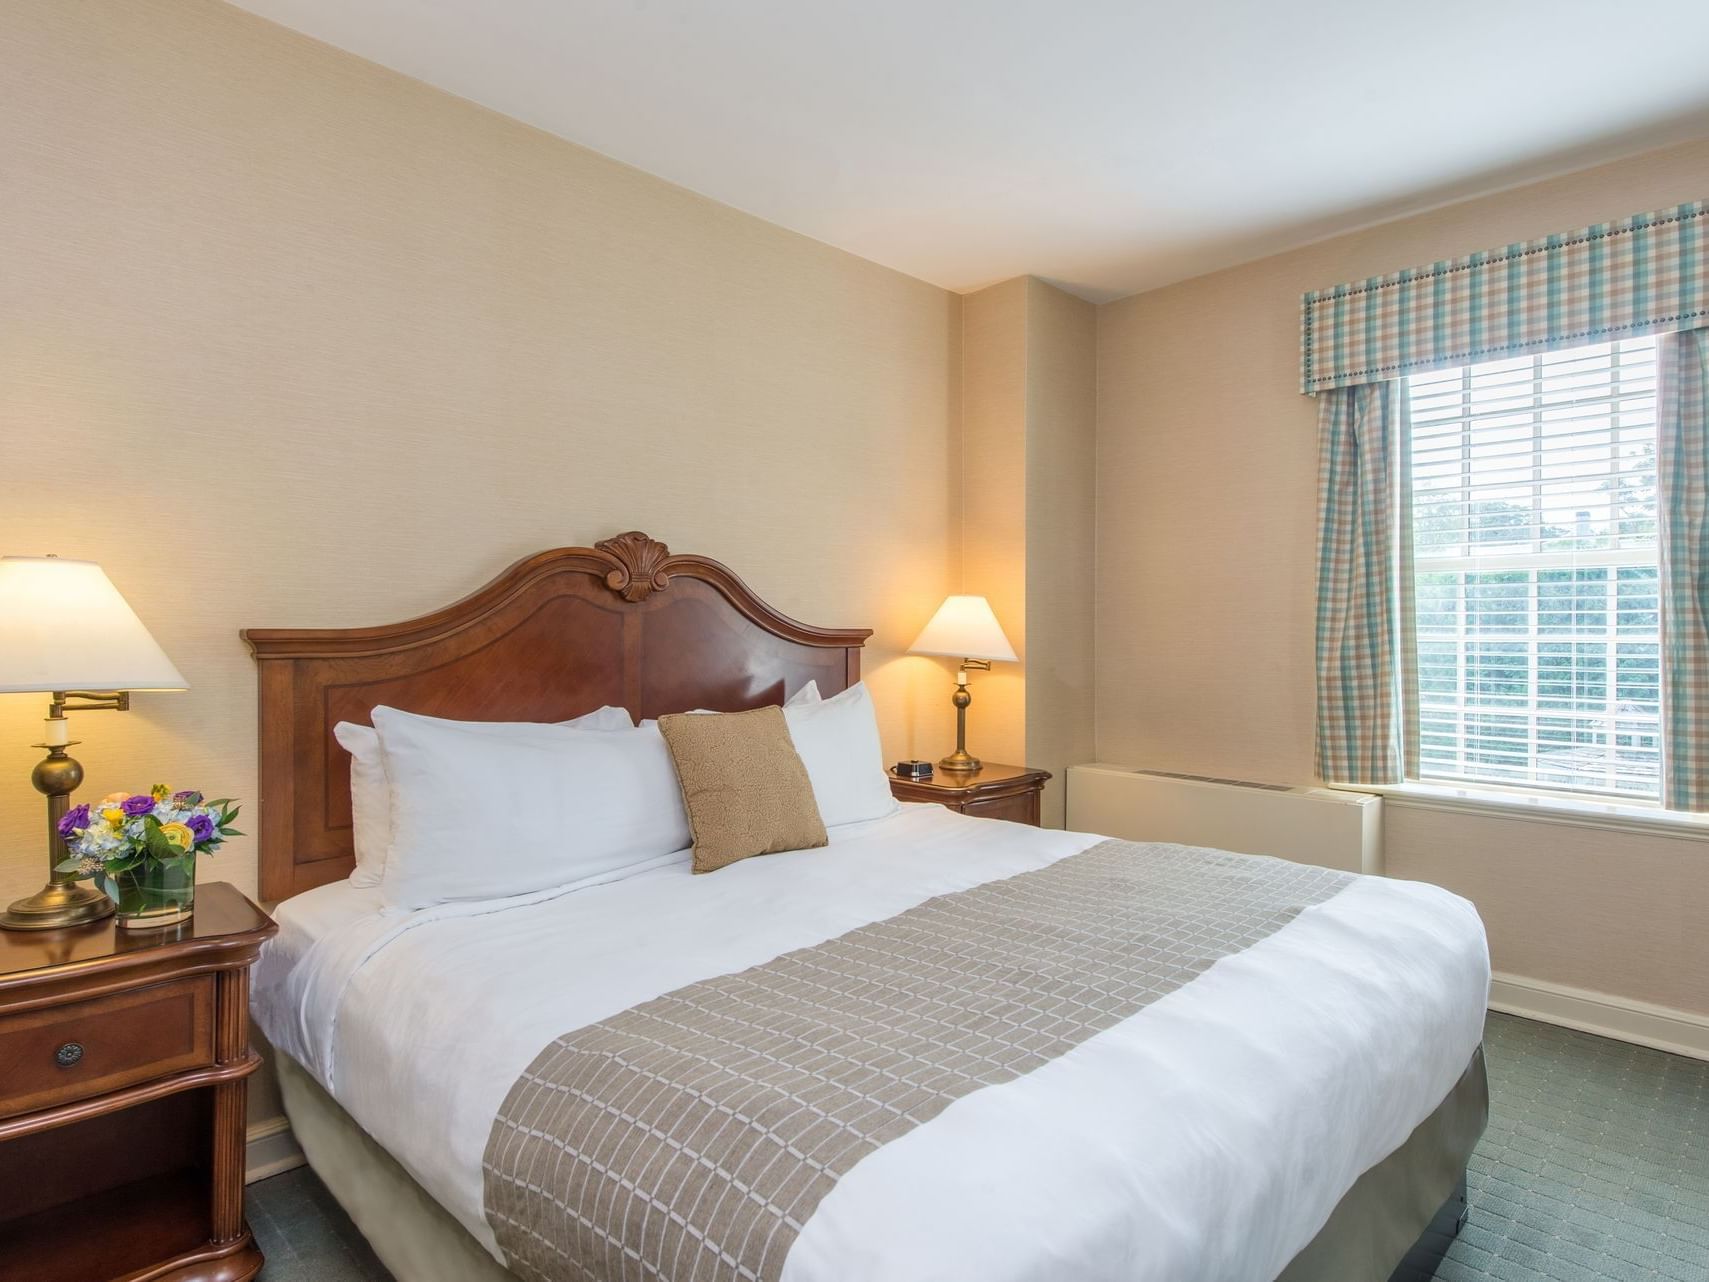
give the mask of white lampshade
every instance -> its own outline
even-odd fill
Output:
[[[0,557],[0,693],[91,691],[184,690],[187,683],[97,563],[55,557]]]
[[[993,661],[1017,661],[1017,656],[1001,628],[986,598],[978,595],[951,595],[945,600],[909,649],[914,653]]]

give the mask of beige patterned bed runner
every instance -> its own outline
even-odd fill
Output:
[[[510,1268],[525,1280],[775,1280],[799,1231],[838,1179],[867,1154],[934,1117],[959,1097],[1024,1075],[1195,979],[1217,960],[1248,948],[1351,882],[1348,874],[1275,860],[1111,840],[1037,870],[932,899],[906,912],[741,972],[689,985],[560,1038],[540,1053],[508,1093],[490,1135],[483,1160],[485,1211]]]

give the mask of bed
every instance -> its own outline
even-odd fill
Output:
[[[402,1282],[505,1278],[1154,1279],[1164,1282],[1427,1278],[1464,1212],[1464,1166],[1488,1116],[1480,1042],[1489,968],[1481,925],[1470,905],[1441,889],[1216,852],[1122,843],[917,807],[830,829],[823,849],[749,860],[698,878],[679,855],[576,884],[401,913],[347,879],[353,865],[349,764],[331,729],[384,705],[451,719],[552,722],[616,704],[637,716],[777,705],[810,681],[830,697],[858,683],[864,630],[805,627],[769,608],[725,567],[634,534],[524,560],[471,598],[390,628],[247,631],[261,671],[262,897],[277,900],[280,931],[255,973],[255,1021],[270,1041],[291,1123],[309,1161]],[[725,1049],[734,1025],[766,1028],[763,1071],[751,1045],[733,1049],[712,1085],[656,1053],[672,1035]],[[792,1002],[813,1007],[823,1037],[805,1062]],[[601,1064],[595,1078],[550,1076],[544,1064]],[[961,995],[998,971],[1001,997]],[[1051,915],[1082,899],[1098,905],[1070,922]],[[685,1108],[721,1120],[684,1134]]]

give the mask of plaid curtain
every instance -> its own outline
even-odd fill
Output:
[[[1319,514],[1316,637],[1317,713],[1316,770],[1324,781],[1357,784],[1397,784],[1416,768],[1416,686],[1413,655],[1412,515],[1406,465],[1408,428],[1404,382],[1391,381],[1336,388],[1319,395]]]
[[[1658,459],[1662,600],[1662,629],[1665,741],[1662,804],[1672,810],[1709,812],[1709,330],[1693,329],[1666,336],[1659,344]]]
[[[1709,294],[1703,265],[1709,256],[1709,202],[1697,201],[1306,294],[1302,300],[1302,390],[1308,393],[1402,377],[1409,373],[1709,324]]]

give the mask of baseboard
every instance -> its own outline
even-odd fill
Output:
[[[248,1129],[246,1136],[246,1184],[276,1175],[303,1165],[306,1159],[291,1133],[289,1121],[281,1116],[255,1124]]]
[[[1709,1060],[1709,1017],[1634,1000],[1542,981],[1497,973],[1491,978],[1490,1009],[1695,1058]]]

